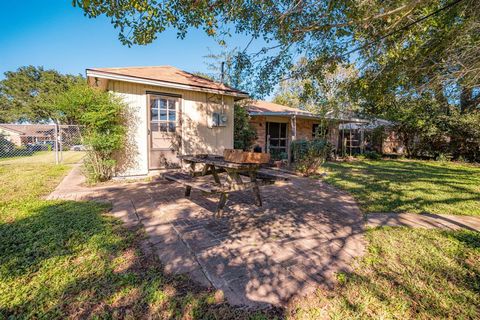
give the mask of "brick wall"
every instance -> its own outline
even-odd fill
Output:
[[[252,127],[256,130],[257,134],[257,138],[254,144],[255,145],[257,145],[261,147],[263,152],[265,152],[266,142],[265,140],[266,136],[266,117],[264,116],[256,116],[250,118],[250,123]]]
[[[266,127],[267,117],[263,116],[255,116],[250,118],[250,123],[257,133],[257,138],[254,145],[259,145],[262,149],[262,151],[266,152]],[[314,137],[312,137],[313,124],[321,123],[319,121],[310,119],[297,119],[297,140],[310,140]],[[329,127],[327,139],[336,147],[338,136],[338,125],[332,122]],[[290,139],[290,123],[288,123],[288,130],[287,135]],[[269,117],[267,121],[273,122],[275,121],[274,117]],[[278,122],[284,122],[283,120]]]

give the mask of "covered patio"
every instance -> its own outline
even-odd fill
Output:
[[[342,142],[339,127],[340,125],[348,123],[366,123],[367,121],[351,116],[329,113],[322,115],[270,102],[258,100],[246,103],[246,108],[251,118],[250,123],[257,132],[257,138],[253,146],[261,148],[262,152],[267,152],[271,154],[273,159],[283,159],[290,163],[292,162],[291,152],[289,152],[292,141],[299,140],[311,140],[317,137],[323,137],[331,143],[334,148],[334,152],[337,153],[337,146],[341,146]]]

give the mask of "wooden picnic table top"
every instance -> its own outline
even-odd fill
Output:
[[[180,159],[189,162],[201,163],[216,166],[214,167],[224,168],[244,170],[249,170],[253,171],[259,169],[259,164],[253,163],[238,163],[227,161],[221,156],[211,155],[184,155],[179,157]]]

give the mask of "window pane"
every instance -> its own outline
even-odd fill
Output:
[[[154,120],[158,120],[158,109],[153,107],[151,110],[151,120],[156,121]]]
[[[173,122],[168,122],[169,130],[167,131],[171,132],[175,132],[176,128],[175,123]]]
[[[157,122],[151,122],[151,131],[154,132],[159,131],[159,126]]]
[[[318,127],[319,125],[317,124],[313,124],[312,127],[312,137],[316,137],[318,133],[317,132]]]
[[[280,144],[279,145],[283,147],[286,147],[286,140],[280,140]]]
[[[279,123],[275,123],[272,122],[268,123],[268,134],[269,134],[271,138],[279,138]]]
[[[281,133],[280,134],[282,138],[286,137],[286,130],[287,124],[285,123],[281,123],[283,124],[280,124],[281,129]]]
[[[165,99],[160,99],[160,108],[162,109],[166,109],[167,107],[167,100]]]
[[[165,122],[161,123],[159,123],[160,129],[159,131],[166,132],[167,132],[167,123]]]
[[[167,110],[165,110],[161,109],[160,112],[160,120],[166,121],[167,119]]]
[[[278,146],[279,144],[279,140],[275,139],[270,139],[270,145],[276,147],[274,146]]]
[[[174,110],[169,110],[168,115],[168,120],[171,121],[175,121],[176,119],[176,114]]]
[[[175,110],[176,108],[176,100],[168,100],[168,108],[171,109]]]

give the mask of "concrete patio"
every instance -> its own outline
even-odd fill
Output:
[[[122,182],[94,188],[83,187],[80,170],[76,166],[48,199],[91,200],[111,201],[113,205],[112,214],[120,218],[128,225],[141,223],[144,227],[151,245],[164,265],[166,272],[185,273],[201,284],[222,290],[226,299],[233,304],[254,307],[285,304],[293,297],[305,295],[319,286],[330,286],[335,282],[336,273],[349,270],[355,258],[363,254],[364,247],[362,214],[351,197],[317,180],[291,176],[289,181],[261,188],[264,205],[261,209],[255,206],[251,192],[232,193],[225,214],[221,219],[213,219],[217,200],[215,196],[205,196],[194,190],[190,199],[184,198],[184,188],[180,185],[157,177],[150,181]]]

